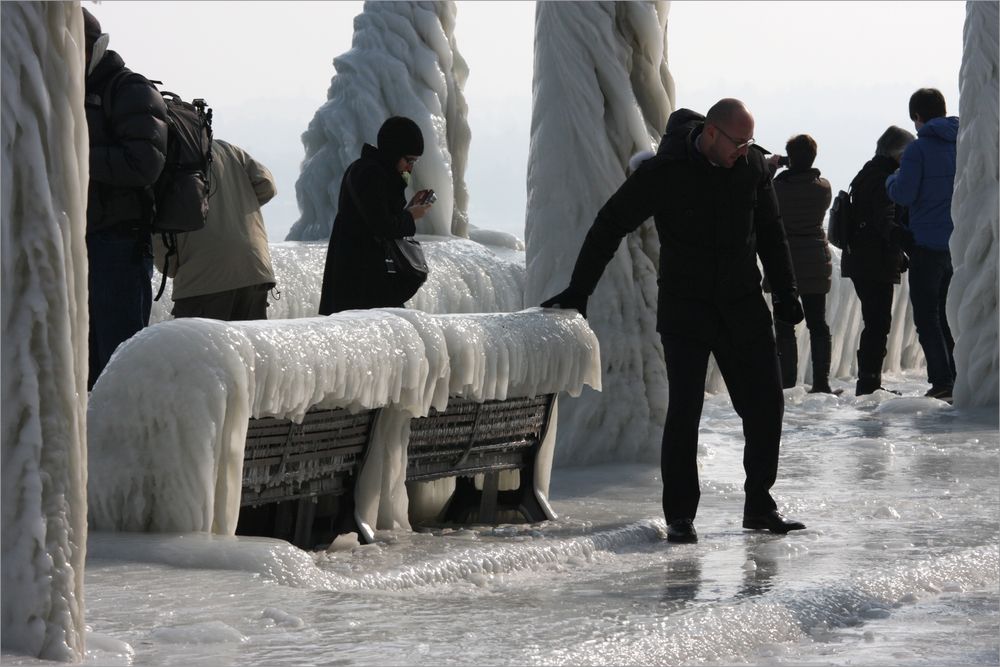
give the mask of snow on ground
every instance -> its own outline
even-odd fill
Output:
[[[918,374],[891,374],[887,379],[904,397],[883,393],[861,398],[806,394],[801,388],[787,390],[786,426],[776,497],[781,510],[809,525],[807,530],[783,536],[741,530],[742,430],[725,394],[707,399],[700,452],[703,497],[696,523],[702,540],[696,545],[671,545],[664,541],[657,466],[623,463],[554,470],[551,501],[560,519],[542,524],[435,528],[425,532],[379,531],[377,544],[335,552],[304,552],[278,540],[185,533],[165,535],[91,533],[87,567],[88,664],[190,664],[239,665],[314,664],[342,661],[358,664],[854,664],[995,665],[1000,645],[998,542],[1000,538],[1000,487],[996,484],[1000,438],[995,410],[963,411],[920,396],[927,387]],[[4,664],[37,664],[29,660],[4,656]]]

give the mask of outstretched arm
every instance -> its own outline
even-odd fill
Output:
[[[656,180],[664,178],[662,170],[639,167],[609,199],[600,210],[584,241],[573,270],[569,287],[558,295],[542,303],[543,307],[574,308],[586,317],[586,304],[623,238],[638,227],[655,212]]]

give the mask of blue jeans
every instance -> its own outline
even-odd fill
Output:
[[[151,310],[152,296],[151,280],[153,264],[150,233],[133,230],[107,230],[87,234],[89,306],[89,365],[88,390],[92,388],[117,346],[148,325]]]
[[[933,387],[952,387],[955,379],[954,342],[946,317],[946,298],[953,272],[950,252],[934,250],[917,246],[910,255],[909,281],[910,297],[918,338],[927,362],[928,380]]]

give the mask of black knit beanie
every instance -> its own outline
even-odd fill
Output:
[[[378,132],[377,141],[379,151],[389,158],[394,160],[407,155],[418,156],[423,154],[424,144],[421,130],[414,121],[406,117],[394,116],[384,122]]]
[[[95,42],[102,33],[101,25],[96,17],[85,8],[81,8],[83,13],[84,21],[84,25],[85,43],[89,53]]]

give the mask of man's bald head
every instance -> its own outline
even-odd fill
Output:
[[[753,142],[754,124],[753,116],[740,100],[732,98],[724,98],[712,106],[708,112],[698,148],[713,164],[730,169],[740,157],[744,156]]]
[[[734,98],[724,98],[715,103],[708,111],[706,115],[706,122],[711,123],[717,126],[727,126],[731,123],[743,118],[748,117],[752,119],[752,116],[742,101]]]

